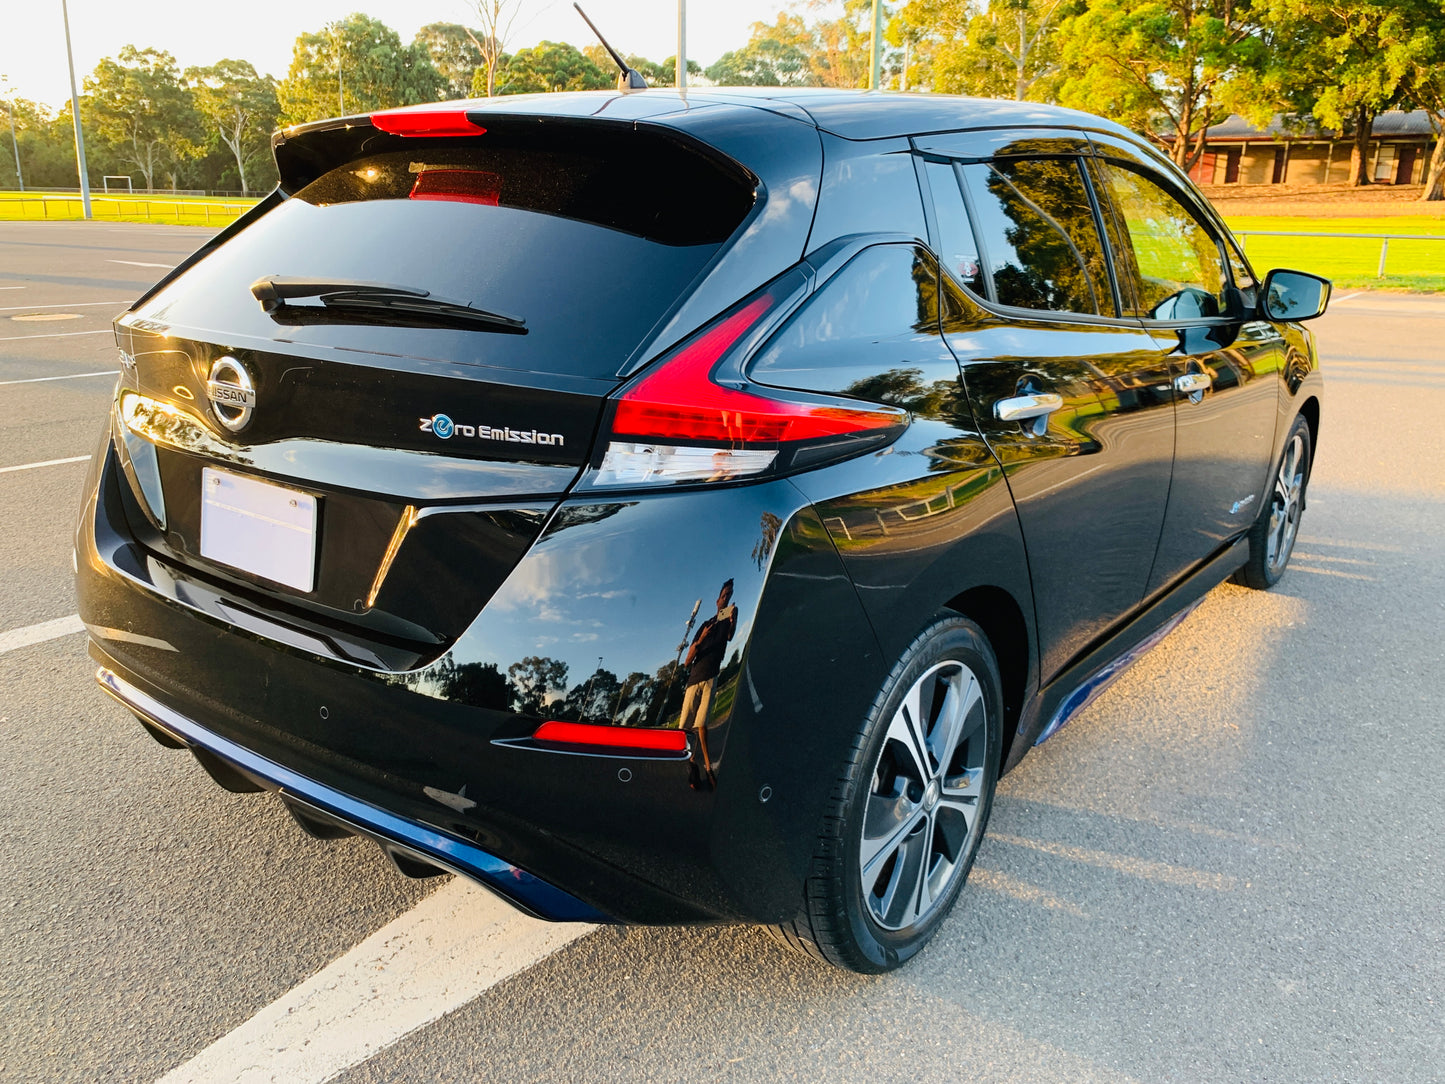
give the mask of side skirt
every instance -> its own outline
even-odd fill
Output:
[[[1219,585],[1245,563],[1248,555],[1248,540],[1241,536],[1144,608],[1132,620],[1080,654],[1033,697],[1023,712],[1018,732],[1004,765],[1005,772],[1016,766],[1029,749],[1050,738],[1143,655],[1159,643],[1199,605],[1210,590]]]

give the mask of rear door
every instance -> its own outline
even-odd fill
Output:
[[[1252,523],[1263,501],[1277,415],[1278,378],[1285,347],[1277,328],[1253,315],[1253,285],[1241,260],[1191,195],[1126,148],[1102,143],[1102,157],[1091,163],[1098,189],[1112,217],[1125,312],[1143,321],[1176,388],[1176,434],[1173,476],[1165,522],[1148,588],[1150,593],[1162,590],[1208,557]]]
[[[963,143],[954,157],[939,140],[921,148],[934,217],[935,243],[946,267],[944,334],[961,366],[977,423],[1006,472],[1025,537],[1040,637],[1041,676],[1046,681],[1141,603],[1167,503],[1173,447],[1173,405],[1167,363],[1136,320],[1122,317],[1081,156],[1090,151],[1085,141],[1035,138],[992,147],[989,156],[973,156]]]

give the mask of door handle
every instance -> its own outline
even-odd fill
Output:
[[[1190,394],[1201,393],[1209,388],[1212,383],[1211,377],[1206,373],[1186,373],[1176,377],[1174,381],[1174,389],[1181,394]]]
[[[1042,393],[1017,396],[996,401],[994,405],[994,414],[997,419],[1003,421],[1023,421],[1048,415],[1062,408],[1063,402],[1061,395],[1049,393]]]

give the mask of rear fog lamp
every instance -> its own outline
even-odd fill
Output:
[[[533,740],[568,745],[585,745],[638,751],[642,750],[666,753],[683,753],[687,751],[687,738],[682,730],[599,725],[554,721],[546,721],[533,733]]]

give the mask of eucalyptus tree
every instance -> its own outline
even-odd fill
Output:
[[[247,166],[258,157],[269,152],[269,135],[278,122],[279,112],[275,80],[269,76],[259,75],[251,63],[242,60],[224,59],[213,65],[187,69],[185,78],[191,89],[196,108],[215,135],[234,157],[243,195],[249,192]]]
[[[444,80],[431,61],[425,43],[417,42],[404,46],[396,31],[370,16],[356,13],[319,31],[300,35],[294,43],[292,61],[286,78],[276,88],[283,122],[295,123],[439,100],[443,94]]]
[[[85,81],[87,119],[116,156],[143,176],[147,190],[155,187],[156,174],[169,163],[173,181],[181,163],[200,153],[201,124],[190,92],[183,83],[174,58],[168,52],[126,45],[115,58],[103,58]]]

